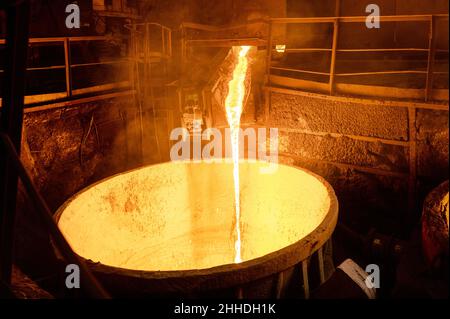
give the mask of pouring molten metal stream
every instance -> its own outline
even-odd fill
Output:
[[[243,108],[243,104],[245,95],[245,81],[248,68],[248,61],[247,54],[251,46],[242,46],[239,48],[238,61],[233,72],[232,78],[229,82],[228,87],[229,89],[225,104],[227,120],[230,128],[230,131],[232,150],[234,185],[235,201],[235,213],[236,217],[235,224],[236,233],[235,250],[235,263],[239,263],[242,261],[241,254],[241,247],[240,210],[240,197],[239,174],[239,136],[240,120]]]

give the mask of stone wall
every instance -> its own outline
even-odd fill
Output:
[[[326,178],[334,187],[340,203],[340,219],[363,232],[374,226],[380,231],[400,233],[418,216],[410,215],[408,209],[408,183],[410,171],[408,102],[405,102],[405,107],[366,103],[361,100],[351,100],[344,102],[314,95],[307,96],[270,92],[270,108],[265,126],[279,128],[279,143],[280,161],[307,168]],[[417,109],[416,117],[417,147],[418,198],[419,200],[434,186],[448,178],[448,111],[440,111]],[[416,212],[420,211],[421,201],[417,200]],[[259,122],[265,120],[260,116]]]
[[[418,110],[416,117],[417,141],[417,167],[419,179],[418,184],[420,200],[422,201],[429,192],[440,183],[449,178],[449,116],[448,111],[426,110]]]
[[[29,169],[33,172],[35,182],[51,209],[55,209],[76,192],[97,180],[132,167],[139,161],[136,142],[138,138],[135,121],[136,110],[133,104],[132,95],[79,104],[68,107],[26,113],[24,117],[23,151],[22,156],[28,164]]]

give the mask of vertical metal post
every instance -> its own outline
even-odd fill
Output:
[[[180,63],[181,67],[179,69],[179,75],[181,79],[183,78],[181,75],[185,74],[185,67],[187,51],[186,45],[186,31],[184,26],[182,24],[181,26],[181,53],[180,57],[181,59]],[[181,83],[181,87],[182,85],[184,83]],[[179,81],[182,82],[182,81],[183,80]]]
[[[268,32],[267,51],[266,72],[267,78],[267,86],[270,86],[270,74],[272,58],[272,53],[273,39],[272,35],[273,27],[272,22],[273,21],[269,20],[268,28]]]
[[[143,142],[144,138],[143,117],[142,102],[141,89],[141,85],[139,69],[140,59],[140,50],[138,34],[139,34],[138,29],[136,24],[133,24],[131,28],[131,61],[132,59],[131,72],[133,89],[135,90],[135,99],[138,109],[137,108],[138,118],[138,125],[137,123],[139,134],[139,148],[138,152],[139,160],[139,165],[142,165],[144,160],[143,157],[143,149],[144,147]]]
[[[6,12],[7,27],[5,69],[3,84],[3,103],[1,111],[0,124],[0,132],[4,133],[10,138],[17,153],[20,154],[22,133],[24,97],[26,72],[28,40],[29,12],[29,1],[11,1],[11,4],[7,5]],[[1,150],[0,155],[0,220],[1,224],[0,233],[0,280],[8,286],[11,282],[11,275],[13,259],[14,225],[15,217],[18,180],[18,174],[13,167],[12,159],[6,156],[6,151]]]
[[[148,84],[145,84],[145,89],[144,93],[145,101],[150,97],[152,114],[153,118],[154,134],[157,150],[159,162],[162,160],[161,151],[158,134],[158,128],[156,119],[157,115],[155,104],[156,104],[154,92],[153,76],[152,72],[151,47],[152,42],[150,36],[150,24],[146,22],[145,27],[145,33],[146,37],[145,41],[146,45],[146,57],[145,61],[144,70],[148,70],[145,75],[144,73],[145,79],[148,79]],[[161,57],[161,63],[165,63],[163,61],[164,57]],[[147,107],[144,108],[147,109]]]
[[[335,0],[335,17],[340,17],[340,0]]]
[[[271,101],[272,95],[270,86],[265,88],[264,101],[264,124],[267,125],[270,117],[271,105]]]
[[[151,88],[152,86],[152,80],[150,72],[151,57],[150,54],[151,51],[150,46],[150,27],[149,23],[145,23],[145,37],[144,41],[145,45],[144,50],[145,50],[144,57],[145,57],[144,62],[144,68],[145,72],[144,75],[145,79],[149,81],[150,85]],[[147,98],[149,94],[148,91],[149,85],[144,85],[145,88],[144,93],[144,97]]]
[[[284,286],[284,274],[282,270],[278,275],[276,289],[276,299],[280,299],[282,295]]]
[[[165,59],[166,57],[166,47],[165,34],[166,34],[164,26],[162,26],[161,29],[162,48],[162,55]]]
[[[169,47],[169,56],[172,56],[172,31],[170,28],[168,32],[169,33],[168,37],[167,41],[168,39]]]
[[[129,62],[130,60],[129,67],[129,77],[131,85],[132,88],[135,89],[136,82],[135,79],[135,69],[134,71],[135,63],[137,57],[135,45],[136,45],[136,41],[134,37],[136,33],[135,29],[136,25],[134,25],[134,24],[130,26],[130,32],[129,53]]]
[[[237,287],[236,292],[236,298],[240,300],[244,298],[243,293],[243,288],[241,287]]]
[[[334,94],[335,71],[336,59],[336,55],[338,38],[339,28],[339,20],[340,19],[336,18],[333,25],[333,36],[332,49],[330,66],[329,85],[329,91],[330,95]]]
[[[308,259],[306,259],[301,262],[302,268],[303,285],[304,291],[304,295],[305,299],[309,299],[310,294],[309,291],[309,284],[308,271],[308,267],[307,262],[308,264]]]
[[[417,183],[417,156],[416,133],[416,109],[413,107],[408,107],[409,133],[409,169],[408,192],[408,209],[410,217],[408,221],[412,221],[414,220],[413,216],[417,207],[416,187]]]
[[[321,284],[325,282],[325,277],[324,264],[323,251],[323,247],[320,247],[317,253],[318,257],[319,270],[320,282]]]
[[[70,39],[65,37],[64,42],[64,47],[65,67],[65,73],[66,91],[67,97],[71,97],[72,95],[72,83],[71,68],[70,47]]]
[[[266,84],[266,88],[267,90],[265,96],[265,113],[264,124],[268,121],[270,109],[271,109],[271,95],[270,88],[271,82],[270,75],[271,71],[272,53],[273,39],[272,35],[273,29],[273,24],[271,20],[269,20],[268,29],[267,55],[266,68],[266,77],[267,75]]]
[[[425,97],[425,101],[429,101],[432,97],[433,83],[433,71],[435,58],[436,42],[436,20],[435,16],[431,16],[430,19],[429,40],[428,49],[428,54],[427,73],[426,82]]]

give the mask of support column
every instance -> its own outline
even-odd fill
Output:
[[[4,133],[9,136],[18,154],[20,154],[22,133],[23,112],[28,42],[29,12],[29,1],[11,1],[6,6],[6,19],[7,23],[5,47],[6,45],[5,66],[3,85],[3,101],[1,110],[0,125],[0,132]],[[18,174],[14,168],[10,158],[6,157],[6,152],[0,144],[0,248],[0,278],[2,283],[10,286],[13,257],[14,227],[16,208],[16,204],[18,181]]]

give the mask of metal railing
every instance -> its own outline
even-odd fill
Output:
[[[131,48],[133,57],[141,59],[145,59],[147,57],[158,57],[167,59],[172,56],[172,30],[169,28],[158,23],[137,23],[133,24],[128,24],[124,26],[131,31]],[[157,39],[152,39],[155,35],[159,35]]]
[[[45,45],[50,45],[57,44],[63,46],[64,54],[64,65],[52,65],[40,67],[28,67],[26,71],[55,70],[65,70],[65,77],[64,81],[65,85],[65,92],[55,92],[42,94],[42,98],[36,100],[40,102],[49,101],[62,98],[68,98],[87,93],[103,91],[104,90],[118,87],[122,87],[127,83],[110,81],[108,84],[92,86],[85,88],[75,90],[73,87],[73,83],[72,70],[76,68],[89,67],[103,65],[126,64],[130,62],[128,58],[105,61],[85,63],[72,63],[71,52],[71,44],[74,43],[84,41],[109,41],[114,38],[107,36],[82,36],[80,37],[61,37],[39,38],[30,38],[28,42],[30,46],[34,44]],[[35,95],[27,95],[26,99],[34,100]],[[0,45],[5,45],[5,39],[0,39]],[[4,72],[1,69],[0,72]]]
[[[181,36],[181,55],[182,63],[184,63],[188,57],[190,48],[195,47],[230,47],[236,45],[242,45],[265,46],[266,44],[268,20],[257,20],[244,24],[228,26],[215,26],[196,23],[186,22],[182,23],[179,28]],[[229,36],[230,32],[240,34],[237,36]],[[256,29],[252,31],[247,30],[250,28]],[[264,33],[258,32],[265,29]]]
[[[437,15],[409,15],[387,16],[380,16],[380,23],[387,22],[428,22],[429,26],[428,44],[428,48],[371,48],[339,49],[339,29],[341,24],[348,23],[365,23],[367,17],[363,16],[345,17],[325,17],[303,18],[274,18],[269,20],[269,35],[267,41],[267,68],[266,73],[270,82],[271,70],[275,70],[286,71],[317,75],[328,76],[328,88],[329,94],[334,94],[336,89],[335,85],[336,77],[372,75],[405,74],[426,74],[426,80],[423,98],[427,101],[432,97],[433,77],[436,74],[448,74],[448,72],[438,72],[434,71],[434,64],[436,52],[448,52],[448,50],[436,50],[436,22],[439,20],[448,20],[448,15],[441,14]],[[331,53],[329,68],[328,72],[321,72],[290,67],[278,67],[272,65],[273,53],[277,50],[274,43],[273,31],[275,26],[280,25],[286,26],[292,24],[331,24],[333,28],[331,48],[286,48],[283,52],[286,54],[302,52],[308,52]],[[401,70],[387,70],[360,72],[354,72],[336,73],[337,52],[425,52],[428,54],[426,71],[409,69]]]

